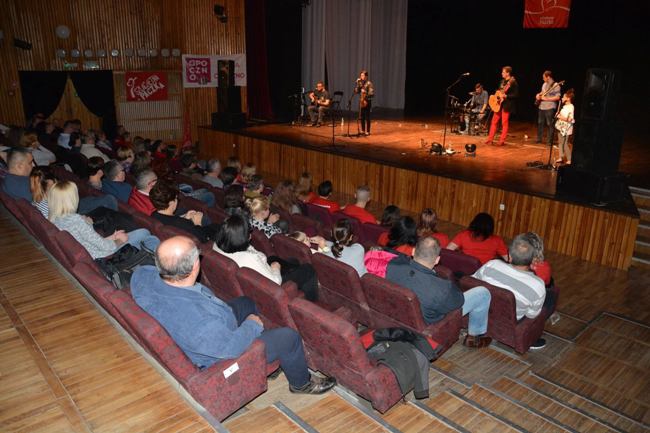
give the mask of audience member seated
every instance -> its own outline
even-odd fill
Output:
[[[154,161],[164,162],[168,160],[168,151],[167,153],[168,148],[167,144],[162,140],[157,140],[152,143],[149,148],[146,145],[145,141],[141,140],[145,150],[149,150],[152,157]],[[134,142],[134,147],[136,147],[135,144],[136,139]]]
[[[244,191],[244,195],[245,199],[251,199],[259,197],[263,197],[263,193],[265,186],[264,187],[263,176],[256,174],[249,177],[249,181],[245,185]]]
[[[237,183],[245,186],[251,180],[253,176],[257,174],[256,170],[256,166],[252,163],[248,162],[241,170],[239,175],[235,181]]]
[[[22,147],[18,147],[10,150],[7,155],[7,160],[8,172],[5,176],[3,184],[3,190],[10,196],[17,199],[22,198],[30,202],[32,201],[29,178],[32,169],[33,157],[29,149]]]
[[[236,156],[231,156],[227,159],[226,163],[226,167],[235,169],[237,176],[238,176],[242,169],[242,165],[240,159]]]
[[[101,188],[102,192],[113,196],[122,203],[127,203],[131,194],[132,189],[131,185],[125,182],[126,173],[122,165],[117,160],[112,160],[104,165],[104,178],[102,181]]]
[[[342,262],[352,267],[356,270],[360,277],[364,275],[367,271],[364,262],[365,251],[362,245],[354,242],[354,234],[350,222],[346,217],[337,221],[332,230],[332,234],[333,242],[327,242],[330,251],[324,254],[333,257]]]
[[[148,151],[142,151],[137,153],[136,153],[132,164],[130,170],[130,174],[137,178],[140,173],[147,171],[152,169],[152,159]]]
[[[252,199],[246,200],[246,204],[250,212],[250,218],[249,222],[252,228],[262,231],[269,239],[274,235],[279,234],[282,232],[281,228],[276,225],[280,219],[279,215],[274,213],[270,213],[269,199],[263,196],[260,196]]]
[[[401,212],[398,206],[392,205],[388,205],[384,210],[381,218],[379,224],[389,230],[401,217]],[[389,232],[387,231],[380,235],[377,242],[379,246],[386,246],[389,240],[388,238]]]
[[[475,257],[483,264],[495,258],[499,257],[507,260],[508,249],[505,243],[501,237],[493,234],[494,230],[494,220],[491,215],[484,213],[479,213],[474,218],[467,229],[456,235],[446,248],[453,250],[459,250],[465,254]]]
[[[284,180],[277,185],[273,192],[271,201],[271,205],[282,211],[292,215],[302,213],[296,194],[295,187],[292,181],[288,180]]]
[[[357,188],[355,195],[356,203],[347,205],[343,210],[343,213],[354,218],[355,218],[363,223],[377,224],[378,222],[374,215],[367,211],[366,207],[371,197],[370,188],[366,185],[362,185]]]
[[[135,155],[132,149],[124,147],[119,147],[116,152],[116,159],[122,166],[126,174],[127,173],[131,173],[131,169],[135,158]]]
[[[103,186],[102,179],[104,175],[104,159],[100,157],[94,156],[88,159],[88,184],[95,189],[101,191]]]
[[[491,297],[489,290],[481,286],[473,288],[463,293],[452,281],[439,277],[433,267],[439,262],[440,246],[438,240],[431,237],[424,237],[418,241],[413,258],[398,256],[390,262],[387,269],[386,278],[391,281],[413,291],[419,300],[424,320],[428,324],[436,323],[444,318],[447,313],[462,307],[462,316],[469,315],[468,326],[468,333],[463,342],[465,346],[476,348],[487,347],[491,342],[491,338],[484,335],[487,331],[489,309]]]
[[[83,144],[81,145],[80,152],[89,159],[94,157],[98,157],[102,159],[106,164],[110,159],[105,153],[99,150],[96,146],[96,139],[94,134],[89,132],[83,135],[82,140]]]
[[[296,195],[298,199],[304,203],[310,203],[319,196],[313,191],[313,187],[312,185],[313,179],[312,175],[308,172],[303,172],[299,178],[296,188]]]
[[[532,232],[527,232],[526,236],[528,240],[533,247],[535,252],[531,266],[531,270],[540,278],[542,279],[547,287],[552,284],[552,271],[550,263],[544,258],[544,246],[542,238],[536,233]]]
[[[60,229],[67,231],[86,249],[93,259],[103,258],[113,254],[127,243],[139,249],[144,247],[152,251],[158,246],[159,240],[145,229],[138,229],[127,233],[123,231],[116,231],[109,236],[103,237],[94,230],[92,220],[77,213],[79,198],[76,185],[68,181],[62,181],[53,185],[48,192],[47,198],[49,210],[49,220]]]
[[[201,242],[214,241],[219,230],[220,226],[216,224],[202,225],[203,213],[195,210],[190,210],[180,215],[176,215],[178,203],[178,197],[179,191],[167,181],[160,181],[155,184],[150,193],[150,199],[156,210],[151,216],[164,224],[176,227],[189,233],[196,237]]]
[[[473,277],[485,282],[505,289],[513,293],[516,305],[516,317],[519,321],[525,317],[533,319],[539,315],[544,305],[546,290],[544,282],[532,272],[531,268],[537,251],[530,242],[527,234],[520,234],[513,240],[509,249],[509,263],[499,260],[492,260],[483,265],[473,276]],[[539,338],[530,349],[539,349],[545,347],[545,339]]]
[[[430,208],[426,208],[421,212],[419,224],[417,230],[418,238],[420,238],[428,236],[436,238],[439,242],[442,248],[446,248],[449,243],[449,237],[445,234],[437,231],[436,226],[438,221],[436,212]]]
[[[305,294],[306,299],[313,301],[318,300],[318,283],[314,268],[309,264],[299,264],[290,259],[281,259],[277,257],[267,257],[250,245],[250,228],[246,219],[240,215],[232,215],[226,219],[218,235],[214,247],[215,251],[228,257],[234,261],[241,267],[246,267],[254,270],[277,284],[292,280]]]
[[[32,197],[32,205],[34,205],[47,220],[49,215],[49,210],[47,198],[47,193],[51,187],[55,184],[56,179],[50,171],[42,167],[34,167],[31,172],[29,180]]]
[[[20,145],[31,150],[34,162],[38,166],[47,166],[56,161],[56,157],[55,154],[41,144],[36,132],[24,132],[20,140]]]
[[[227,215],[244,215],[247,219],[249,213],[244,201],[244,191],[242,185],[232,185],[225,191],[224,198],[224,210]]]
[[[72,149],[72,145],[74,142],[70,143],[71,134],[75,132],[75,128],[73,122],[74,121],[69,120],[64,123],[63,130],[59,135],[57,141],[57,145],[65,149],[70,150]]]
[[[227,303],[216,297],[210,289],[197,282],[200,266],[199,250],[190,239],[183,237],[173,237],[163,242],[156,251],[156,266],[142,266],[135,271],[131,280],[131,289],[135,302],[145,311],[154,317],[198,368],[204,369],[221,360],[238,358],[257,337],[265,343],[267,363],[278,361],[287,378],[291,393],[322,394],[334,386],[336,382],[332,378],[321,379],[311,376],[308,370],[301,338],[295,330],[288,328],[265,330],[254,302],[246,297],[235,298]]]
[[[198,167],[198,161],[196,157],[193,153],[188,152],[181,155],[181,161],[182,169],[180,174],[194,180],[201,180],[203,176],[201,171]]]
[[[151,190],[158,180],[157,175],[150,169],[143,171],[136,177],[136,185],[132,190],[127,203],[134,209],[147,215],[151,215],[156,210],[150,199],[149,195]]]
[[[310,203],[328,209],[329,212],[332,213],[339,211],[340,207],[338,203],[331,200],[329,200],[333,190],[332,181],[327,180],[319,184],[317,191],[319,196],[311,200]]]
[[[393,225],[388,233],[388,241],[386,245],[387,248],[408,256],[412,256],[418,239],[417,234],[417,226],[412,217],[405,216],[398,219]]]
[[[201,180],[209,184],[214,187],[219,188],[224,188],[224,184],[220,178],[220,175],[222,170],[220,161],[217,159],[210,159],[207,164],[207,169],[206,173]]]
[[[223,183],[223,187],[225,191],[229,187],[234,184],[234,182],[238,175],[237,169],[233,167],[225,167],[222,171],[220,177]]]
[[[96,131],[96,139],[95,146],[103,152],[109,155],[114,155],[114,150],[110,142],[107,137],[105,132],[100,130],[101,131]]]
[[[319,252],[324,253],[331,252],[330,247],[327,246],[327,242],[324,238],[320,236],[316,236],[310,237],[305,233],[300,231],[296,231],[286,235],[295,240],[304,244],[309,247],[312,254]],[[317,245],[317,249],[313,249],[313,245]]]

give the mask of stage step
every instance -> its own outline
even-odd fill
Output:
[[[223,423],[230,433],[264,433],[268,432],[297,433],[303,433],[304,431],[301,427],[289,418],[275,406],[270,406],[263,409],[249,412],[241,415],[230,421]]]
[[[640,218],[640,222],[645,223],[650,223],[650,208],[644,208],[636,206],[639,213]]]
[[[410,403],[398,403],[381,417],[401,432],[418,433],[438,432],[445,433],[454,433],[460,431],[444,423],[444,421],[437,417],[432,413],[422,409],[415,404]]]
[[[454,394],[451,392],[444,392],[424,403],[436,413],[462,428],[470,432],[483,433],[491,432],[528,433],[526,429],[512,425],[506,421],[496,418],[481,408],[466,401],[458,394]]]
[[[543,417],[549,422],[555,423],[556,426],[560,426],[564,429],[570,431],[603,433],[620,431],[619,430],[600,422],[589,415],[576,410],[553,399],[537,391],[528,385],[511,378],[505,377],[495,383],[492,387],[495,392],[499,393],[503,398],[525,407]]]
[[[358,431],[371,433],[388,432],[392,431],[385,427],[345,400],[334,392],[330,392],[326,397],[321,399],[312,405],[298,411],[298,416],[320,433],[332,433],[336,432],[345,433]],[[393,432],[398,431],[394,428]]]
[[[637,229],[637,235],[645,236],[646,237],[650,237],[650,223],[646,223],[640,222]]]
[[[590,399],[551,382],[547,381],[531,372],[522,376],[517,382],[528,387],[536,392],[549,398],[564,406],[572,409],[590,417],[612,428],[623,432],[638,433],[642,433],[648,431],[642,424],[618,412],[597,403]]]
[[[640,253],[635,253],[632,258],[631,261],[631,265],[634,266],[641,268],[650,269],[650,254]]]

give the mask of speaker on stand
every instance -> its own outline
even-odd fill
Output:
[[[239,129],[245,127],[246,123],[245,114],[241,110],[241,88],[235,85],[235,62],[232,60],[219,60],[218,63],[217,89],[216,93],[217,99],[217,112],[212,113],[212,129]]]

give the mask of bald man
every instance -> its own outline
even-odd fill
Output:
[[[370,188],[366,185],[362,185],[357,188],[355,195],[356,203],[348,205],[343,209],[343,213],[357,219],[363,223],[378,224],[378,222],[374,215],[367,211],[366,207],[371,197]]]
[[[193,241],[183,235],[163,241],[156,250],[156,266],[144,266],[137,269],[131,278],[131,290],[137,304],[156,319],[197,367],[206,368],[221,360],[238,358],[257,337],[265,343],[267,362],[271,363],[279,359],[280,365],[288,380],[290,391],[294,393],[319,394],[326,392],[336,384],[332,378],[320,379],[311,376],[307,367],[301,338],[297,332],[289,328],[280,328],[265,330],[252,299],[241,297],[225,302],[215,296],[210,289],[196,282],[200,269],[199,251]]]
[[[12,149],[7,156],[8,172],[5,177],[3,184],[3,190],[9,195],[14,198],[22,198],[31,202],[32,196],[30,188],[29,177],[33,164],[33,157],[29,149],[20,147]]]

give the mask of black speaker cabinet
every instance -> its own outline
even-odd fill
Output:
[[[217,112],[212,114],[212,128],[218,130],[234,130],[244,128],[246,125],[246,118],[245,113],[225,113]]]
[[[241,112],[241,94],[240,87],[217,87],[217,111],[220,113],[237,113]]]
[[[570,165],[560,167],[557,174],[556,191],[557,195],[586,201],[590,203],[609,202],[621,201],[627,197],[627,190],[626,177],[623,173],[618,173],[610,175],[603,175],[580,169],[574,166]]]
[[[232,60],[218,60],[218,87],[222,88],[225,87],[235,87],[235,62]]]
[[[601,174],[613,174],[617,172],[620,160],[621,150],[623,139],[623,130],[622,126],[619,122],[613,121],[581,120],[575,124],[575,136],[572,154],[572,164],[576,167],[583,170],[590,171]]]
[[[611,120],[616,117],[616,108],[620,84],[620,77],[617,78],[618,73],[612,70],[595,68],[587,69],[583,96],[582,100],[578,102],[581,108],[580,115],[580,120],[598,120],[603,121],[608,119]]]

